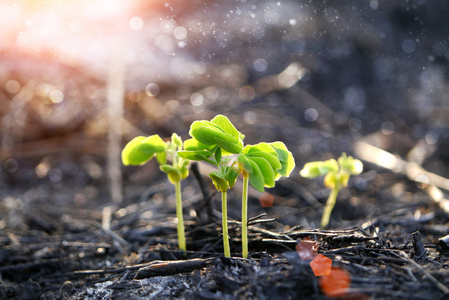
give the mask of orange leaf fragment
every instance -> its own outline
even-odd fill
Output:
[[[303,238],[300,243],[296,245],[296,249],[299,256],[302,260],[311,260],[317,256],[318,252],[318,242],[307,238]]]
[[[341,297],[345,295],[350,285],[351,280],[348,272],[343,269],[339,267],[333,267],[329,275],[320,277],[319,279],[319,283],[321,290],[326,297],[334,298]]]
[[[263,208],[268,207],[269,207],[273,206],[274,200],[274,196],[266,192],[262,194],[259,199],[260,203]]]
[[[329,258],[321,254],[318,254],[310,263],[310,265],[315,276],[323,276],[331,274],[332,260]]]

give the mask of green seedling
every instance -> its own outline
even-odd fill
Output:
[[[237,160],[239,168],[243,176],[242,207],[242,257],[247,259],[248,255],[247,224],[248,183],[250,183],[256,190],[263,192],[266,187],[274,187],[277,180],[283,176],[288,177],[295,166],[294,158],[283,142],[274,142],[272,143],[261,143],[254,145],[249,145],[244,148],[239,155]]]
[[[181,187],[181,180],[186,178],[189,173],[188,166],[189,160],[179,156],[177,152],[182,151],[183,143],[180,137],[174,132],[170,141],[164,142],[158,135],[154,135],[147,137],[139,136],[130,141],[124,148],[121,155],[122,161],[125,166],[132,165],[142,165],[148,162],[155,156],[160,166],[160,170],[166,173],[169,180],[175,187],[176,199],[176,214],[178,221],[177,228],[179,250],[186,251],[186,244],[183,219]],[[172,164],[167,164],[167,156],[171,157]]]
[[[349,179],[351,175],[360,175],[363,169],[363,165],[361,161],[354,158],[343,153],[338,159],[338,162],[334,159],[323,161],[318,161],[306,163],[300,172],[300,176],[311,179],[321,176],[324,176],[324,184],[326,187],[331,189],[331,191],[325,206],[324,209],[321,222],[321,227],[324,228],[328,226],[331,213],[335,205],[338,194],[341,189],[347,187]]]
[[[226,191],[234,185],[239,174],[243,174],[242,211],[242,255],[245,259],[248,255],[247,228],[247,212],[248,186],[249,182],[255,189],[262,192],[265,187],[274,187],[276,181],[282,176],[289,176],[295,165],[293,157],[282,142],[264,143],[243,147],[243,141],[244,137],[225,116],[219,115],[210,121],[197,121],[192,124],[189,133],[193,138],[186,141],[185,146],[186,151],[179,153],[182,157],[192,160],[205,161],[218,167],[218,172],[213,172],[209,174],[215,186],[222,194],[223,233],[225,250],[225,256],[230,256],[227,228],[226,203]],[[229,156],[233,154],[238,157],[234,160]]]
[[[234,125],[230,122],[228,118],[222,115],[218,115],[210,121],[196,121],[192,123],[189,133],[193,138],[185,141],[185,151],[178,152],[180,156],[189,160],[204,161],[216,166],[218,170],[210,173],[209,175],[216,189],[221,193],[222,207],[222,227],[224,254],[226,258],[231,256],[229,241],[227,214],[227,190],[233,186],[239,174],[238,169],[231,164],[231,159],[230,155],[239,153],[243,148],[243,135],[235,129]]]

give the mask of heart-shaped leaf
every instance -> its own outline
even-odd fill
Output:
[[[263,176],[264,180],[264,185],[267,187],[274,187],[275,185],[275,172],[268,161],[265,159],[261,157],[251,157],[249,158],[252,162],[256,163],[260,170]],[[251,173],[250,178],[252,175]]]
[[[239,139],[243,140],[245,136],[241,134],[230,121],[226,116],[222,115],[219,114],[211,120],[211,124],[212,123],[217,125],[227,133],[233,135],[238,141]]]
[[[355,159],[351,156],[346,156],[346,153],[343,153],[338,160],[338,162],[341,168],[346,172],[347,172],[352,175],[360,175],[363,170],[363,165],[361,161],[357,159]]]
[[[219,145],[224,151],[221,155],[237,154],[243,149],[242,134],[237,131],[228,118],[222,115],[217,115],[211,122],[207,121],[197,121],[193,122],[190,128],[189,134],[200,143],[208,146],[213,145]],[[187,145],[186,149],[190,150]]]
[[[177,152],[179,156],[185,159],[196,161],[200,161],[207,160],[211,155],[211,153],[209,151],[205,150],[201,150],[197,151],[181,151]]]
[[[184,149],[187,150],[191,151],[206,150],[211,152],[212,153],[214,152],[217,146],[218,145],[208,145],[201,143],[197,140],[194,138],[193,138],[186,140],[184,143]]]
[[[240,173],[240,169],[239,171],[238,167],[231,167],[229,171],[228,172],[227,177],[229,188],[232,188],[234,186],[237,179]]]
[[[122,161],[125,166],[132,165],[142,165],[151,160],[156,152],[163,152],[166,146],[160,137],[156,135],[148,137],[140,136],[136,137],[127,144],[122,151],[121,156]]]
[[[211,145],[215,144],[215,137],[226,133],[218,126],[208,121],[194,121],[191,126],[189,132],[189,134],[193,137],[198,141],[206,145]]]
[[[211,178],[217,190],[221,192],[226,192],[228,188],[228,182],[225,177],[221,173],[217,172],[213,172],[209,173],[209,175]]]
[[[265,191],[264,190],[265,184],[265,180],[262,172],[256,162],[249,160],[253,171],[249,176],[249,181],[252,186],[257,190],[261,192]]]
[[[164,151],[166,147],[166,143],[161,139],[159,135],[151,135],[143,140],[137,148],[140,152],[147,153],[155,153],[162,152]]]
[[[245,154],[241,153],[238,157],[237,160],[239,165],[242,170],[248,174],[254,173],[253,172],[253,171],[251,163],[247,156]]]
[[[275,155],[274,155],[270,153],[259,151],[250,151],[247,155],[250,157],[260,157],[265,159],[270,164],[271,168],[275,171],[281,169],[282,166],[281,163],[278,158],[277,154]]]
[[[282,166],[281,169],[277,170],[276,180],[280,178],[279,177],[283,176],[288,177],[294,168],[295,166],[295,162],[292,154],[287,148],[283,142],[277,142],[269,143],[269,145],[273,147],[277,153],[279,158],[279,160]]]
[[[166,164],[167,165],[162,165],[160,166],[160,170],[166,173],[168,178],[170,182],[174,184],[182,179],[182,177],[181,173],[179,169],[170,165]]]

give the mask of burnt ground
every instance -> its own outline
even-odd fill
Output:
[[[342,191],[332,215],[329,230],[318,230],[322,209],[328,193],[319,180],[307,180],[299,177],[298,171],[307,160],[328,158],[341,151],[353,154],[353,144],[380,139],[394,151],[394,144],[399,140],[398,151],[410,144],[414,150],[419,143],[397,132],[387,135],[381,132],[354,138],[349,131],[322,138],[314,128],[301,128],[302,136],[287,146],[292,149],[325,149],[295,154],[297,166],[290,178],[280,180],[275,188],[266,191],[274,197],[273,206],[263,208],[259,201],[260,193],[250,191],[249,218],[256,217],[249,227],[250,259],[240,259],[240,187],[229,193],[229,212],[232,259],[223,259],[220,220],[220,199],[204,175],[205,165],[199,165],[199,182],[194,175],[183,181],[184,210],[188,252],[184,254],[177,250],[174,198],[174,189],[159,172],[154,162],[141,167],[124,168],[124,201],[118,205],[111,205],[103,155],[87,154],[75,147],[67,153],[26,155],[25,149],[18,149],[15,157],[22,167],[13,172],[4,172],[1,207],[0,294],[2,299],[158,299],[162,298],[227,299],[243,298],[266,299],[326,298],[319,286],[319,278],[314,275],[308,261],[300,259],[294,247],[306,237],[319,242],[319,253],[331,258],[334,266],[339,266],[349,273],[351,282],[344,299],[444,299],[449,287],[447,244],[439,239],[449,234],[447,225],[449,218],[444,199],[436,197],[430,185],[410,179],[406,173],[396,172],[366,161],[364,173],[351,179],[348,189]],[[52,139],[37,142],[45,152]],[[40,178],[36,174],[39,165],[49,172]],[[256,118],[270,117],[268,110]],[[77,138],[77,133],[66,137],[67,141]],[[199,188],[204,179],[207,189]],[[444,195],[445,190],[433,187]],[[308,146],[300,145],[306,139]],[[184,262],[181,266],[172,261]]]
[[[282,140],[293,153],[297,166],[290,177],[282,179],[262,197],[273,198],[273,206],[262,207],[259,193],[251,190],[249,204],[249,259],[240,259],[240,188],[238,184],[229,194],[228,211],[232,258],[222,258],[220,199],[207,179],[207,165],[199,165],[183,183],[184,213],[188,251],[184,254],[177,250],[174,189],[153,161],[144,166],[122,168],[123,202],[112,204],[107,160],[108,124],[106,109],[107,80],[85,65],[67,64],[57,58],[41,60],[38,56],[17,51],[1,52],[0,93],[1,139],[0,232],[0,299],[266,299],[327,298],[320,284],[322,278],[314,275],[308,260],[301,260],[296,249],[297,244],[307,238],[318,242],[320,254],[332,259],[332,265],[349,273],[350,285],[340,297],[344,299],[444,299],[449,297],[449,275],[448,270],[449,233],[448,176],[448,111],[447,2],[393,1],[388,3],[349,1],[345,4],[297,4],[293,1],[267,2],[268,9],[243,0],[238,12],[231,4],[197,1],[190,8],[174,1],[172,13],[177,24],[188,27],[192,20],[206,22],[197,11],[203,11],[216,19],[218,29],[202,33],[189,28],[192,42],[174,52],[201,65],[188,65],[196,70],[196,77],[158,77],[132,65],[128,65],[122,145],[137,135],[157,134],[167,138],[175,131],[186,140],[191,122],[224,113],[246,136],[245,143]],[[348,188],[340,193],[327,231],[319,229],[322,210],[328,194],[320,179],[306,181],[297,174],[305,162],[339,157],[343,151],[363,160],[365,168],[361,175],[351,178]],[[260,18],[267,22],[266,28],[241,31],[246,21]],[[229,8],[235,19],[234,26],[220,31],[219,25]],[[65,99],[60,103],[51,102],[50,91],[56,88],[64,91]],[[147,83],[156,81],[160,90],[155,96],[144,89]],[[12,79],[19,83],[20,91],[13,92],[6,82]],[[283,8],[278,13],[287,17],[274,24],[277,6]],[[245,20],[245,14],[253,12],[256,17]],[[155,10],[148,8],[147,15],[152,18]]]

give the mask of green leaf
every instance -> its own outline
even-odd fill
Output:
[[[241,144],[235,138],[228,134],[225,135],[227,136],[218,137],[220,136],[215,137],[216,144],[217,144],[227,152],[223,153],[226,155],[231,154],[238,154],[242,149],[243,148]]]
[[[251,146],[248,150],[248,153],[259,151],[269,153],[275,155],[279,160],[279,156],[274,147],[269,144],[264,142],[263,142]]]
[[[263,176],[264,180],[264,185],[268,187],[274,187],[275,185],[275,172],[268,161],[265,159],[261,157],[253,157],[249,159],[251,160],[251,161],[256,163],[260,170]]]
[[[253,171],[251,163],[247,156],[244,154],[242,153],[238,156],[237,161],[238,163],[240,168],[244,170],[246,173],[251,174]]]
[[[228,173],[227,177],[229,188],[232,188],[234,186],[237,179],[240,173],[240,171],[238,167],[231,167]]]
[[[338,160],[338,162],[342,169],[352,175],[360,175],[363,170],[363,165],[361,161],[353,158],[352,156],[346,156],[346,153],[342,153],[342,154]]]
[[[261,170],[260,169],[256,162],[255,162],[251,160],[250,161],[253,172],[249,174],[249,181],[252,186],[257,190],[261,192],[263,192],[264,191],[265,183],[264,177]]]
[[[303,168],[299,171],[299,175],[300,175],[305,178],[314,178],[320,176],[321,176],[320,167],[320,163],[322,162],[314,161],[313,162],[309,162],[305,164]]]
[[[212,150],[218,146],[214,145],[208,145],[201,143],[197,140],[194,138],[190,138],[192,139],[189,139],[184,142],[184,149],[187,150],[193,151],[202,150],[206,150],[211,152],[212,153],[216,150]]]
[[[182,147],[182,139],[175,133],[173,133],[171,138],[171,142],[175,144],[176,146],[181,147]]]
[[[263,158],[269,162],[273,170],[276,170],[274,171],[281,169],[282,166],[281,163],[278,158],[277,154],[275,155],[272,154],[267,152],[257,151],[250,151],[247,155],[250,157],[259,157]],[[276,153],[275,150],[274,153]]]
[[[171,183],[175,184],[175,183],[180,181],[182,177],[181,174],[180,170],[177,168],[167,164],[160,166],[160,170],[166,173],[167,173],[168,178]]]
[[[225,177],[221,173],[217,172],[211,172],[209,175],[211,178],[217,190],[221,192],[226,192],[228,188],[228,183]]]
[[[211,127],[206,126],[202,126],[195,129],[191,128],[191,135],[201,143],[208,145],[218,145],[225,150],[231,153],[239,153],[243,147],[237,142],[239,141],[230,134],[221,131]]]
[[[189,134],[193,137],[198,141],[206,145],[211,145],[216,144],[215,140],[214,138],[219,135],[222,134],[226,135],[225,134],[225,133],[221,128],[214,124],[208,121],[194,121],[191,126],[189,132]]]
[[[274,142],[269,144],[270,145],[274,148],[277,153],[279,157],[279,161],[281,162],[282,168],[278,170],[277,171],[278,175],[276,177],[277,180],[280,176],[283,176],[288,177],[291,173],[292,171],[295,167],[295,163],[294,158],[292,154],[287,148],[283,142]]]
[[[235,127],[226,116],[219,114],[211,120],[211,123],[218,125],[225,133],[230,134],[236,139],[238,144],[242,147],[243,147],[243,143],[244,135],[238,131]]]
[[[320,161],[310,162],[305,164],[303,168],[300,172],[300,175],[306,178],[313,178],[331,173],[337,173],[339,168],[337,161],[334,159],[330,159],[332,160]]]
[[[127,144],[122,151],[121,156],[122,162],[125,166],[132,165],[141,165],[149,161],[154,155],[154,153],[144,153],[138,150],[140,144],[147,138],[143,136],[139,136],[127,143]]]
[[[201,150],[197,151],[180,151],[176,153],[182,158],[195,161],[203,161],[209,159],[207,158],[211,156],[211,153],[208,151],[204,150]]]
[[[303,177],[312,179],[317,177],[323,175],[320,171],[320,166],[322,162],[310,162],[306,163],[302,169],[301,168],[300,175]]]
[[[214,154],[215,158],[216,161],[219,162],[221,161],[222,156],[222,152],[220,147],[218,147],[215,152]]]
[[[216,116],[210,121],[210,122],[217,125],[227,133],[233,135],[237,140],[240,136],[238,135],[240,134],[239,132],[226,116],[220,114]]]
[[[137,148],[140,152],[147,153],[156,153],[165,151],[166,147],[166,143],[161,139],[159,135],[155,134],[157,135],[152,135],[144,139],[141,143]]]
[[[207,121],[197,121],[193,122],[190,128],[189,134],[193,137],[200,143],[207,145],[218,145],[225,150],[222,155],[236,154],[240,152],[243,147],[243,143],[241,139],[241,135],[235,128],[229,120],[224,116],[218,115],[211,122]]]
[[[186,160],[185,162],[182,166],[180,171],[181,175],[181,180],[187,178],[189,174],[188,162]]]
[[[156,153],[156,158],[159,164],[162,165],[167,163],[167,154],[165,151],[163,152]]]
[[[165,164],[160,166],[160,170],[168,174],[169,173],[179,171],[178,168],[175,167],[171,165]]]
[[[319,168],[322,175],[323,173],[323,175],[328,173],[331,172],[337,173],[339,170],[339,166],[336,160],[335,159],[331,159],[323,162],[319,165]]]
[[[338,178],[339,176],[334,172],[329,172],[324,178],[324,183],[325,187],[334,189],[335,188],[339,186]]]

